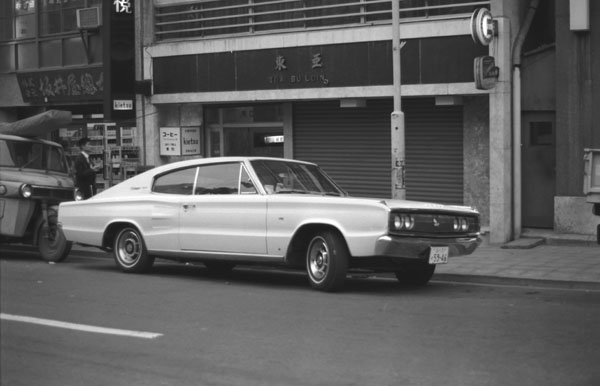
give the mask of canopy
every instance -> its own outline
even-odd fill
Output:
[[[49,110],[45,112],[11,123],[0,123],[0,134],[24,136],[25,137],[33,137],[42,136],[71,122],[72,120],[72,115],[70,111],[56,110]]]

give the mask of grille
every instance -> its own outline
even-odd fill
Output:
[[[32,199],[43,199],[56,202],[69,201],[73,201],[73,188],[59,188],[36,186],[32,186]]]
[[[404,211],[400,212],[393,212],[390,216],[389,230],[391,235],[414,236],[439,237],[471,237],[476,235],[480,232],[479,216],[471,214],[440,212],[417,212]],[[394,230],[394,217],[401,214],[410,214],[414,220],[414,226],[409,230]],[[454,228],[455,221],[461,218],[466,219],[468,226],[467,231],[455,231]]]

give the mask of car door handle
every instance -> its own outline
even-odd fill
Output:
[[[183,204],[183,208],[186,210],[191,208],[195,208],[197,206],[194,204]]]

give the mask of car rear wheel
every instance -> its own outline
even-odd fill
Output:
[[[427,264],[428,265],[422,265],[406,266],[399,270],[395,271],[396,277],[401,284],[411,286],[423,286],[427,284],[430,280],[434,273],[436,266]]]
[[[306,267],[311,287],[318,290],[330,292],[340,290],[345,280],[348,266],[349,253],[345,242],[343,238],[339,233],[332,231],[323,231],[313,237],[308,245],[306,257]]]
[[[64,234],[57,224],[57,215],[49,215],[47,224],[43,223],[40,228],[37,234],[38,234],[37,244],[39,253],[44,260],[50,262],[58,262],[64,260],[68,255],[72,247],[72,243],[66,240]]]
[[[148,255],[143,238],[138,230],[133,227],[126,227],[121,229],[115,239],[113,253],[116,264],[122,271],[130,273],[140,273],[148,271],[152,266],[154,261],[154,257]]]

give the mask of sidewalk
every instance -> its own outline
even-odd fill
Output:
[[[600,287],[600,245],[595,246],[585,245],[552,245],[542,244],[528,249],[508,249],[497,246],[481,245],[472,255],[453,258],[450,259],[448,264],[440,265],[436,268],[436,275],[434,279],[449,275],[519,279],[531,280],[562,281],[577,283],[594,283]]]

